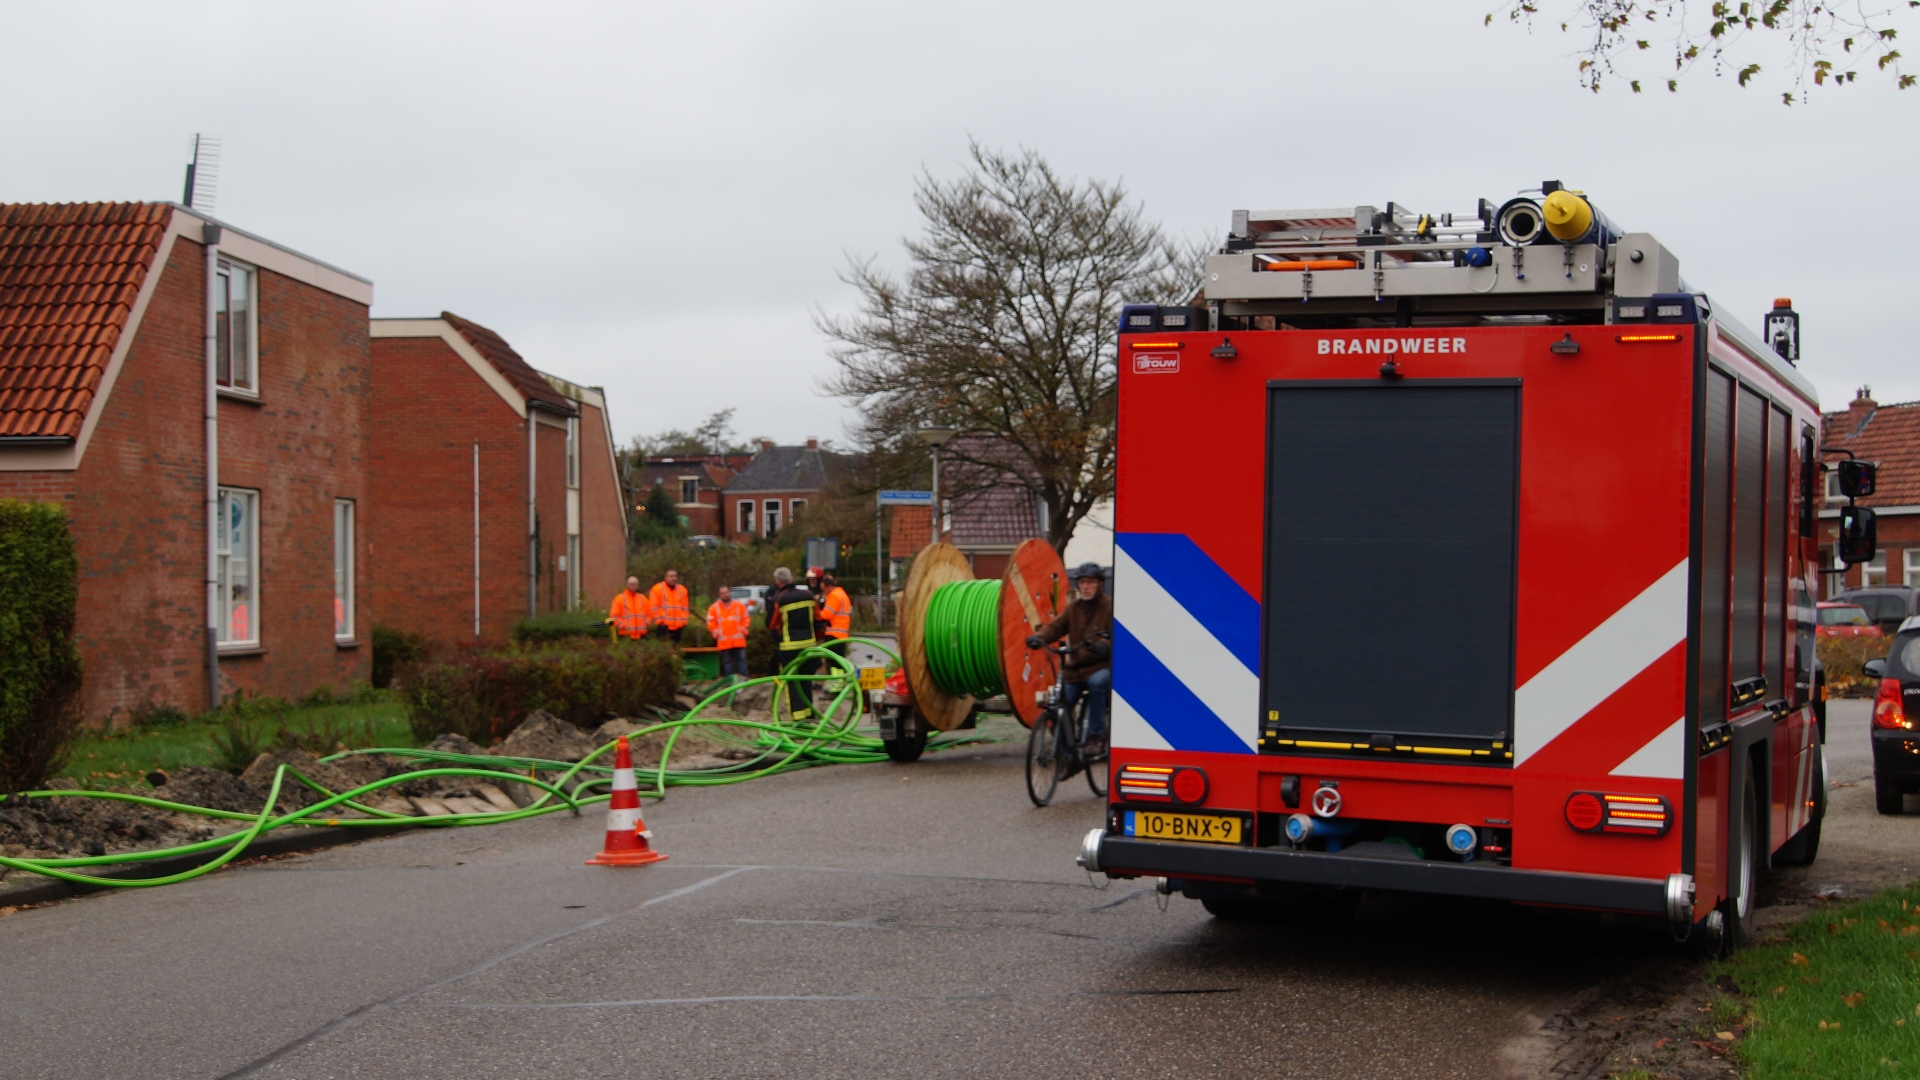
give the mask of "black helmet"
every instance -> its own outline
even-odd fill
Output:
[[[1086,562],[1075,568],[1070,575],[1070,579],[1076,582],[1082,579],[1091,578],[1104,581],[1105,575],[1104,569],[1098,564],[1093,562]]]

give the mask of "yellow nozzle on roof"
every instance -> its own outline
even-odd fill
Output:
[[[1563,189],[1548,194],[1542,204],[1543,216],[1549,233],[1561,242],[1574,242],[1587,234],[1593,223],[1593,211],[1584,198]]]

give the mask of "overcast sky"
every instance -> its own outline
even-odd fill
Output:
[[[1876,74],[1798,108],[1700,69],[1674,94],[1582,91],[1552,18],[1534,32],[1481,20],[1494,1],[1221,4],[1036,3],[743,5],[324,3],[20,3],[0,1],[0,202],[179,199],[187,138],[199,130],[225,139],[216,216],[375,281],[375,316],[457,313],[498,330],[536,367],[607,389],[617,436],[693,424],[717,408],[735,406],[741,435],[842,437],[847,408],[816,389],[831,363],[810,312],[849,308],[853,293],[835,277],[850,252],[899,264],[899,238],[918,229],[911,198],[916,174],[961,171],[970,135],[992,146],[1037,148],[1067,173],[1120,180],[1173,232],[1224,234],[1233,209],[1398,203],[1459,212],[1554,178],[1586,191],[1622,227],[1652,232],[1680,257],[1683,276],[1752,326],[1780,294],[1803,312],[1807,370],[1832,410],[1869,382],[1882,403],[1920,398],[1920,364],[1914,363],[1913,193],[1920,90],[1897,92]]]

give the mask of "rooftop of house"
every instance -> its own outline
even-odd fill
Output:
[[[729,494],[748,492],[802,492],[823,490],[828,482],[829,459],[837,455],[820,449],[817,439],[809,439],[804,446],[776,446],[770,441],[763,441],[759,451],[725,488]]]
[[[439,316],[450,325],[531,403],[539,403],[554,411],[570,415],[578,413],[575,405],[546,378],[525,361],[500,335],[490,329],[444,310]]]
[[[0,204],[0,439],[67,441],[77,437],[166,230],[173,207],[168,204],[140,203]]]
[[[1872,400],[1870,388],[1862,386],[1846,411],[1824,414],[1822,448],[1850,450],[1857,458],[1879,464],[1875,495],[1858,500],[1866,506],[1920,506],[1920,401],[1883,405]]]

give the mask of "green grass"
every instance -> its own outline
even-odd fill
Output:
[[[147,787],[145,773],[157,769],[168,772],[188,764],[220,768],[226,763],[221,744],[231,720],[247,726],[262,750],[271,748],[278,736],[320,752],[318,742],[337,736],[349,747],[414,745],[404,706],[395,694],[375,691],[356,703],[317,705],[251,705],[223,714],[212,714],[165,725],[142,724],[116,732],[89,732],[73,742],[63,775],[78,780],[82,787],[93,789]]]
[[[1920,885],[1891,889],[1864,901],[1819,909],[1786,931],[1734,956],[1718,968],[1733,977],[1744,997],[1719,1002],[1715,1018],[1741,1024],[1744,1030],[1734,1052],[1748,1080],[1787,1078],[1920,1077]]]

